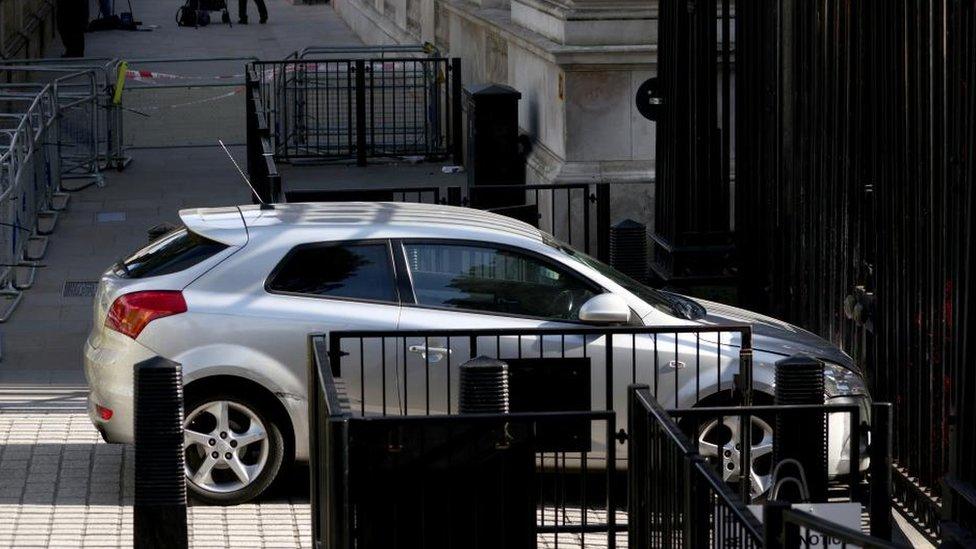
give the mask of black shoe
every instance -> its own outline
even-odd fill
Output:
[[[248,23],[248,19],[246,18],[242,18],[238,20],[238,24],[243,25],[247,25]]]
[[[260,25],[261,23],[262,25],[267,23],[267,17],[264,17],[259,20]]]

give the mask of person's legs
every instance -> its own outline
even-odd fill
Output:
[[[257,7],[260,19],[260,21],[262,24],[266,22],[268,18],[268,13],[266,5],[264,0],[255,0]]]
[[[85,32],[88,25],[88,0],[59,0],[57,4],[57,27],[65,50],[64,57],[80,57],[84,55]]]
[[[238,0],[239,14],[239,24],[247,24],[248,20],[247,11],[247,4],[248,0]]]

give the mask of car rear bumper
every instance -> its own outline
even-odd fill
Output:
[[[88,407],[89,416],[93,424],[107,442],[114,443],[132,443],[134,439],[133,367],[139,362],[157,356],[153,352],[136,341],[119,333],[106,329],[89,337],[85,344],[84,357],[84,369],[89,388]],[[99,414],[96,405],[112,410],[111,419],[106,420]]]

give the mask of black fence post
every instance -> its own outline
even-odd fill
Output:
[[[262,146],[257,108],[258,82],[254,79],[250,65],[245,69],[245,105],[246,127],[246,170],[256,193],[251,194],[252,203],[257,203],[264,198],[260,195],[263,191],[265,181],[258,176],[259,172],[258,162],[263,161],[261,157]]]
[[[596,215],[597,229],[597,258],[604,263],[608,263],[610,258],[610,225],[611,221],[610,206],[610,183],[597,183],[596,188],[597,216]]]
[[[283,197],[282,198],[281,177],[277,174],[269,174],[267,179],[268,183],[268,189],[269,197],[268,201],[274,203],[281,202]]]
[[[450,67],[451,77],[450,76],[451,88],[449,94],[451,105],[450,115],[451,117],[451,131],[450,131],[453,161],[455,165],[463,165],[463,159],[464,141],[462,127],[462,93],[463,85],[461,71],[461,58],[452,58]]]
[[[188,544],[186,498],[183,443],[183,397],[181,365],[160,357],[155,357],[135,364],[134,371],[135,484],[133,514],[133,546],[142,549],[169,548],[186,548]]]
[[[890,492],[892,480],[891,468],[892,464],[891,409],[891,403],[875,403],[872,407],[871,445],[869,450],[870,460],[870,519],[871,535],[886,540],[891,540],[892,533],[891,516],[891,501]]]
[[[683,460],[684,490],[683,502],[684,532],[683,539],[684,547],[692,548],[709,546],[710,530],[702,526],[709,524],[709,515],[712,510],[708,500],[708,494],[696,481],[699,477],[695,473],[695,468],[698,463],[705,463],[702,457],[695,455],[686,455]]]
[[[366,137],[366,86],[365,81],[366,61],[358,58],[355,62],[355,101],[356,149],[357,166],[366,166],[367,162]]]
[[[784,523],[783,512],[791,507],[789,503],[774,500],[766,503],[763,507],[763,545],[764,549],[784,549],[783,537]]]

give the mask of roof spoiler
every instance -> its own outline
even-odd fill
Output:
[[[244,246],[248,240],[248,235],[242,214],[237,207],[221,207],[219,208],[197,208],[180,210],[179,215],[185,226],[191,231],[205,237],[229,246]]]

